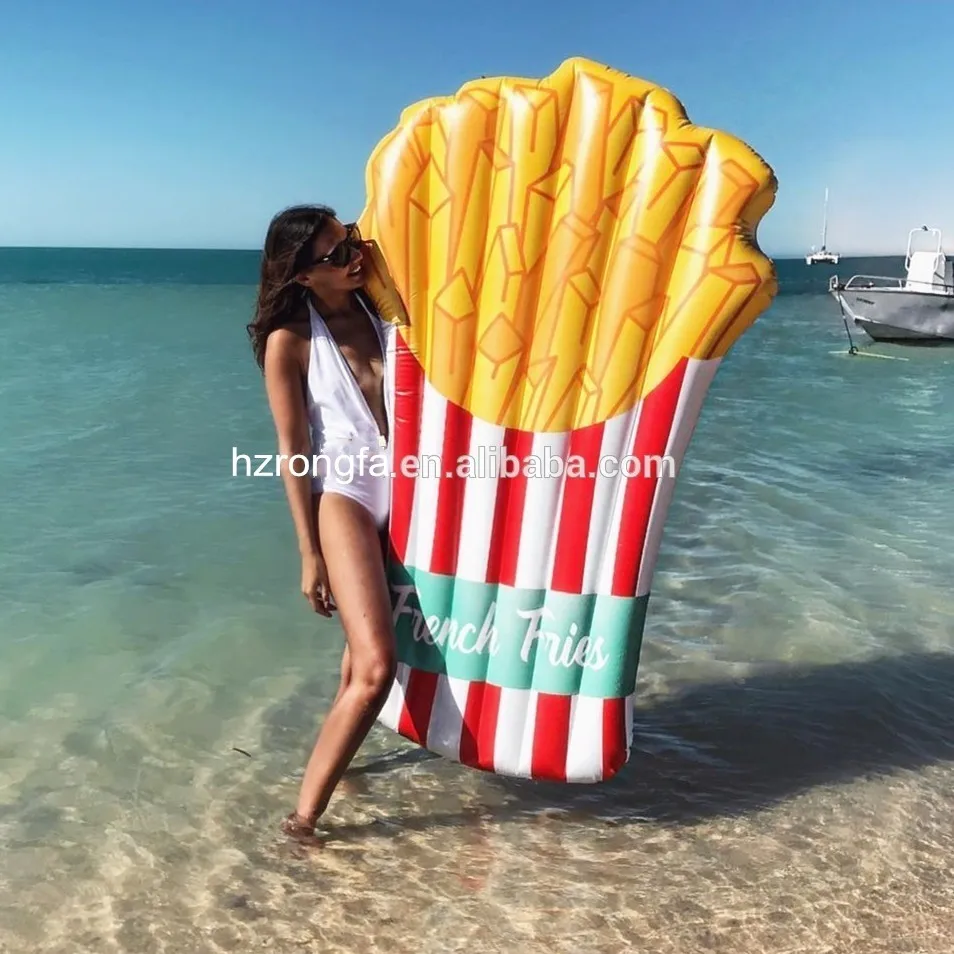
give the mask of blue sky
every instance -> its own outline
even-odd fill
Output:
[[[954,5],[896,0],[781,1],[707,0],[601,3],[573,0],[479,0],[463,3],[368,0],[354,4],[305,0],[171,0],[160,2],[0,0],[0,244],[257,248],[273,212],[300,201],[328,201],[344,216],[356,215],[363,203],[365,159],[405,106],[428,96],[448,94],[478,75],[544,76],[568,56],[582,55],[664,85],[682,100],[692,121],[731,132],[748,142],[773,166],[780,180],[779,198],[760,229],[761,245],[772,255],[801,254],[819,239],[824,188],[830,186],[829,246],[846,253],[903,253],[908,230],[925,222],[954,237],[954,121]]]

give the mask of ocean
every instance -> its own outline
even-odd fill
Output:
[[[277,833],[336,685],[343,639],[337,621],[315,617],[298,592],[298,552],[280,481],[232,476],[232,449],[272,454],[274,440],[261,380],[246,341],[259,264],[256,252],[0,249],[0,801],[0,951],[6,952],[435,952],[698,953],[949,952],[954,931],[954,509],[954,349],[865,345],[891,361],[851,355],[836,303],[825,293],[830,273],[901,273],[901,260],[845,260],[835,269],[781,260],[779,298],[727,356],[710,390],[678,482],[657,566],[640,663],[633,756],[619,777],[601,786],[552,786],[493,777],[434,758],[377,726],[328,811],[332,834],[322,852],[302,852]]]

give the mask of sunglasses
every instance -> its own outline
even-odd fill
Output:
[[[346,224],[347,235],[341,242],[337,243],[329,253],[313,260],[305,268],[310,268],[324,264],[328,264],[336,268],[344,267],[350,263],[356,249],[361,245],[361,236],[356,223]]]

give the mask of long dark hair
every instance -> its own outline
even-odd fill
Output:
[[[332,208],[324,205],[301,205],[284,209],[273,218],[267,231],[261,263],[260,278],[254,316],[247,328],[256,362],[263,370],[266,343],[269,333],[292,321],[308,290],[294,281],[294,277],[307,263],[313,239],[336,214]]]

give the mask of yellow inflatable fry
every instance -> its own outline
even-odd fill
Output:
[[[427,100],[408,108],[369,158],[361,232],[371,242],[369,292],[382,315],[400,326],[388,378],[394,417],[390,577],[400,660],[397,678],[380,721],[447,758],[497,773],[571,781],[594,781],[612,776],[629,756],[633,696],[649,586],[675,477],[718,362],[777,293],[774,266],[758,249],[755,229],[774,201],[777,180],[752,149],[730,135],[691,125],[678,99],[662,88],[583,58],[572,58],[542,80],[506,77],[468,82],[453,96]],[[428,454],[441,461],[436,472],[424,471]],[[417,473],[402,470],[409,457],[419,461]]]

